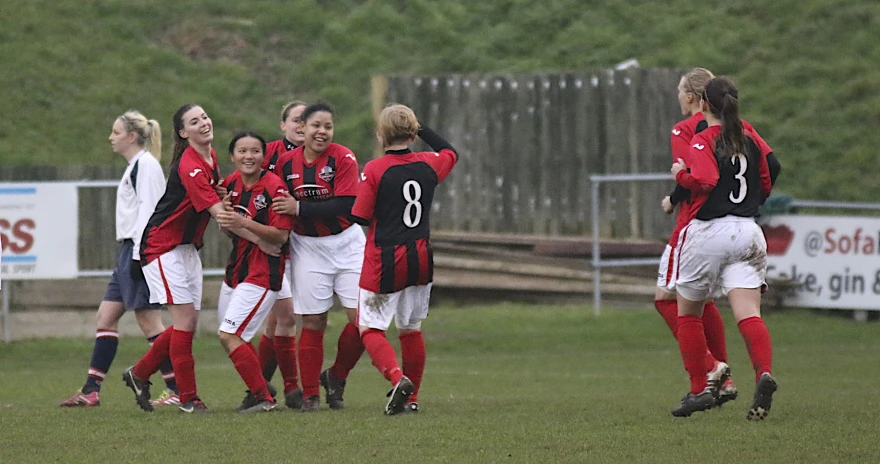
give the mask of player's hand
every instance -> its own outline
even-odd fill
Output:
[[[224,209],[229,212],[233,211],[232,204],[232,192],[228,192],[221,198]]]
[[[666,196],[662,199],[661,203],[661,207],[663,211],[667,214],[672,214],[674,210],[674,206],[671,202],[670,196]]]
[[[260,249],[267,255],[275,257],[280,256],[281,248],[280,246],[265,241],[261,239],[257,243]]]
[[[140,261],[136,260],[132,260],[130,264],[130,276],[132,280],[136,282],[145,280]]]
[[[671,168],[671,172],[673,176],[677,176],[678,172],[682,171],[687,169],[685,162],[682,158],[678,158],[677,162],[673,164]]]
[[[228,193],[226,188],[223,185],[224,179],[221,179],[214,187],[214,189],[218,196],[221,198],[225,197]]]
[[[217,223],[223,228],[227,229],[242,228],[246,228],[248,219],[237,213],[230,211],[224,211],[217,214],[216,219]]]
[[[279,214],[283,214],[293,216],[297,216],[298,202],[289,192],[284,192],[282,196],[275,197],[272,201],[272,207],[275,212]]]

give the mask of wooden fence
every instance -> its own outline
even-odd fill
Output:
[[[591,229],[589,174],[665,172],[670,168],[669,133],[672,126],[682,119],[676,98],[680,69],[638,69],[622,71],[602,70],[553,74],[501,75],[388,76],[385,95],[381,79],[374,83],[374,101],[404,103],[413,108],[417,115],[449,140],[461,153],[460,163],[436,195],[432,227],[439,230],[560,235],[587,235]],[[659,201],[674,185],[670,182],[605,185],[602,192],[602,236],[618,238],[664,239],[673,225],[671,219],[659,210]]]
[[[669,130],[681,117],[676,100],[676,88],[682,71],[670,69],[638,69],[622,71],[600,70],[551,74],[407,76],[376,77],[373,83],[373,109],[380,109],[387,101],[410,105],[421,119],[447,138],[461,153],[459,165],[437,192],[432,212],[432,228],[438,231],[565,236],[588,236],[591,231],[589,174],[665,172],[670,168]],[[665,240],[674,223],[671,217],[660,212],[659,200],[672,189],[673,181],[666,182],[603,185],[601,235],[608,238]],[[115,189],[85,189],[80,192],[80,269],[107,269],[113,266]],[[2,166],[0,180],[71,180],[118,179],[124,167],[119,162],[101,166]],[[223,267],[229,249],[228,240],[210,226],[202,259],[206,267]]]

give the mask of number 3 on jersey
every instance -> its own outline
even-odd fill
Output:
[[[734,196],[734,191],[730,191],[729,198],[732,203],[737,204],[743,202],[746,197],[747,191],[747,181],[744,176],[748,168],[747,159],[743,154],[737,154],[731,158],[731,163],[735,166],[738,162],[740,167],[739,172],[734,177],[739,183],[738,191],[736,196]]]
[[[406,201],[406,205],[403,212],[403,223],[409,228],[416,228],[420,223],[422,215],[422,206],[420,202],[422,191],[421,185],[416,180],[409,180],[403,184],[402,192],[403,196]]]

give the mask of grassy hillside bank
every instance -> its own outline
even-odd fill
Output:
[[[377,73],[440,73],[548,71],[607,67],[632,57],[646,67],[683,67],[700,65],[735,77],[741,86],[743,114],[757,126],[785,164],[779,188],[800,197],[874,201],[880,193],[880,183],[874,181],[875,147],[880,145],[880,92],[880,47],[880,4],[849,0],[804,0],[705,2],[699,5],[681,0],[620,2],[560,0],[549,3],[517,0],[428,2],[424,0],[388,1],[229,0],[224,2],[185,0],[101,0],[83,1],[9,0],[0,5],[0,154],[3,165],[26,163],[118,163],[105,141],[114,117],[131,106],[159,120],[168,134],[171,113],[184,101],[200,101],[214,118],[220,150],[235,129],[246,127],[277,134],[277,111],[291,98],[330,100],[337,108],[337,138],[364,155],[372,148],[369,77]]]

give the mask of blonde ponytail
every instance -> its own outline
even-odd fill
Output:
[[[156,120],[149,120],[137,110],[129,110],[120,117],[124,125],[126,131],[135,133],[137,136],[136,144],[148,150],[159,161],[161,157],[161,130],[159,124]]]
[[[161,161],[161,152],[162,146],[160,125],[156,120],[152,119],[147,122],[148,130],[148,140],[146,146],[150,152],[157,161]]]

